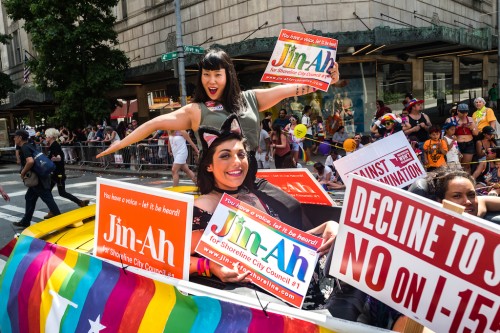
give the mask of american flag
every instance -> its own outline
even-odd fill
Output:
[[[30,67],[28,65],[28,57],[26,53],[25,52],[24,63],[24,68],[23,79],[24,83],[28,83],[30,74],[31,74]]]

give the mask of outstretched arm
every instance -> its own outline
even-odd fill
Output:
[[[316,90],[307,85],[303,84],[285,84],[266,89],[254,89],[255,93],[258,103],[259,107],[259,111],[263,111],[268,109],[272,107],[284,99],[290,97],[295,96],[299,96],[314,92]],[[339,79],[339,74],[338,63],[336,63],[331,71],[331,75],[332,79],[331,84],[335,84]]]
[[[113,144],[103,152],[97,155],[98,158],[115,152],[127,146],[142,140],[148,136],[153,132],[159,130],[183,130],[190,129],[197,130],[200,123],[201,115],[201,111],[197,104],[189,104],[171,113],[159,116],[152,119],[143,124],[136,129],[122,140]]]

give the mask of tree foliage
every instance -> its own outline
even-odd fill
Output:
[[[0,99],[3,99],[7,97],[9,91],[10,92],[14,92],[17,87],[12,81],[9,75],[8,75],[4,73],[0,72]],[[1,44],[5,44],[9,43],[10,39],[13,38],[9,35],[5,34],[0,34],[0,42]]]
[[[15,20],[24,20],[24,28],[30,34],[33,45],[38,55],[28,60],[32,72],[35,76],[34,80],[40,90],[52,92],[59,106],[55,115],[58,120],[68,125],[80,125],[103,118],[110,113],[110,106],[106,96],[107,92],[122,85],[124,72],[129,61],[123,52],[113,47],[118,44],[117,35],[113,28],[115,21],[112,10],[119,0],[74,0],[69,2],[58,0],[5,0],[3,2],[10,17]]]

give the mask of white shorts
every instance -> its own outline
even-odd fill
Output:
[[[183,152],[176,154],[174,154],[174,160],[173,164],[186,164],[186,163],[188,156],[188,152],[186,151],[187,152]]]

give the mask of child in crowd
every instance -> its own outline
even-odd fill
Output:
[[[458,148],[457,138],[455,133],[457,122],[453,120],[448,122],[443,125],[444,135],[444,139],[447,143],[448,151],[446,155],[446,162],[449,167],[455,169],[461,169],[460,158],[462,157]]]
[[[440,139],[441,131],[440,126],[434,125],[429,128],[429,133],[430,139],[425,141],[423,147],[424,153],[423,155],[424,159],[424,163],[427,171],[432,171],[440,167],[446,166],[446,162],[445,157],[448,151],[448,146],[445,140]]]
[[[494,167],[490,169],[490,171],[485,175],[485,179],[486,185],[490,186],[488,193],[488,195],[497,196],[500,194],[500,161],[495,161],[494,163]]]

